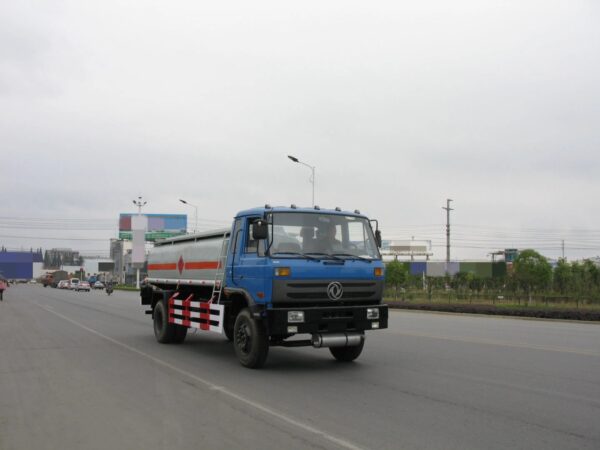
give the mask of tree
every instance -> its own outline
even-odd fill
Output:
[[[404,285],[408,278],[408,268],[403,264],[396,260],[387,264],[386,268],[385,277],[386,284],[394,286],[395,290],[395,300],[397,297],[398,287]]]
[[[571,266],[566,260],[561,258],[558,263],[554,270],[553,277],[554,290],[559,292],[564,295],[569,293],[571,291],[573,284],[573,274]]]
[[[529,249],[521,252],[514,262],[514,273],[516,281],[527,291],[529,303],[532,303],[532,292],[542,289],[547,288],[551,281],[552,277],[552,269],[546,258],[534,250]]]

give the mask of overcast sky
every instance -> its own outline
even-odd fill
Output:
[[[72,247],[88,253],[108,253],[108,238],[116,234],[118,213],[134,211],[131,200],[141,194],[148,202],[146,213],[191,213],[177,198],[198,204],[202,227],[227,225],[238,210],[267,203],[311,205],[310,171],[286,158],[289,153],[317,167],[316,203],[324,207],[356,208],[379,220],[385,238],[433,239],[435,259],[444,259],[445,198],[454,198],[452,217],[457,232],[453,257],[480,258],[500,246],[538,244],[548,256],[558,256],[561,238],[566,240],[567,257],[600,255],[600,3],[594,0],[440,1],[190,1],[57,1],[0,2],[0,186],[3,200],[0,215],[0,244],[10,247]],[[100,240],[62,241],[67,238]]]

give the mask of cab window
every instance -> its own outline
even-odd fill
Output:
[[[259,219],[258,217],[254,218],[248,219],[248,223],[247,232],[246,236],[245,243],[244,253],[252,253],[257,254],[260,256],[264,256],[264,248],[265,240],[254,240],[252,237],[252,232],[255,221]]]

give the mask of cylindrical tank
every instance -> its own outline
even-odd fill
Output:
[[[222,229],[213,231],[181,236],[157,242],[148,255],[148,281],[153,284],[164,285],[182,285],[205,286],[213,285],[224,239],[229,236],[229,229]]]

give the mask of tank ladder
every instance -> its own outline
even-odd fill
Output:
[[[226,262],[227,258],[228,246],[230,240],[227,236],[227,234],[224,234],[220,253],[216,270],[215,275],[213,290],[210,302],[213,303],[219,304],[223,289],[226,270]]]

